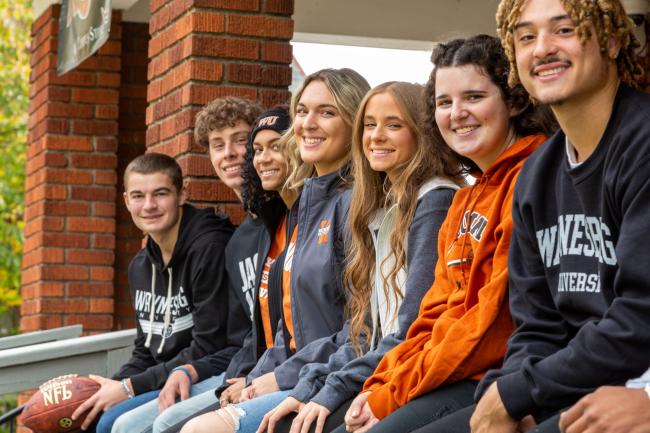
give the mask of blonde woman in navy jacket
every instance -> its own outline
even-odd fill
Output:
[[[309,75],[292,99],[291,110],[294,125],[285,138],[289,152],[298,163],[288,182],[288,187],[294,189],[303,188],[298,204],[289,212],[289,221],[295,220],[297,229],[291,235],[282,261],[276,261],[269,277],[269,297],[282,293],[282,310],[273,347],[266,350],[247,379],[249,385],[242,392],[239,403],[203,415],[185,424],[181,433],[202,432],[255,432],[263,416],[285,398],[297,382],[300,369],[308,363],[326,361],[345,341],[347,331],[344,327],[344,309],[346,297],[342,282],[345,228],[349,206],[350,186],[349,165],[352,127],[356,111],[369,86],[363,77],[351,69],[326,69]]]
[[[403,341],[410,325],[417,316],[422,298],[433,282],[435,264],[438,258],[437,235],[455,193],[463,183],[461,160],[449,150],[438,151],[435,142],[442,143],[442,137],[426,133],[426,119],[422,115],[426,110],[425,88],[421,85],[403,82],[387,82],[372,89],[364,99],[357,114],[353,134],[353,149],[354,183],[349,223],[350,234],[344,279],[350,293],[347,318],[351,328],[346,343],[324,363],[313,363],[302,368],[299,381],[286,400],[266,415],[258,431],[280,432],[303,431],[329,432],[342,424],[347,409],[385,353]],[[299,412],[292,425],[291,418]]]

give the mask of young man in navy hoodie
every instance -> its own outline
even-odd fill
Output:
[[[136,158],[127,166],[124,176],[124,200],[136,226],[147,234],[146,245],[131,261],[128,272],[130,289],[136,315],[137,333],[133,354],[112,379],[90,376],[101,384],[100,390],[79,407],[73,415],[73,419],[90,410],[82,426],[85,430],[101,411],[106,411],[96,426],[97,432],[109,432],[116,416],[156,397],[170,373],[188,363],[220,350],[229,359],[239,348],[229,343],[227,332],[228,300],[228,283],[224,272],[225,248],[234,228],[225,215],[215,213],[213,209],[198,210],[187,203],[180,167],[174,159],[163,154],[149,153]]]
[[[637,62],[631,25],[619,0],[502,0],[497,15],[498,31],[513,66],[509,82],[520,81],[536,102],[549,104],[562,129],[528,158],[519,176],[513,202],[514,229],[509,252],[510,309],[517,328],[511,338],[502,368],[488,372],[477,388],[478,401],[470,423],[472,433],[557,432],[614,432],[595,421],[595,408],[581,405],[559,421],[560,413],[603,385],[622,384],[646,370],[650,361],[650,276],[646,259],[650,234],[650,96],[634,89],[643,73]],[[467,430],[471,408],[435,422],[422,431],[448,433]],[[638,431],[628,426],[617,431]],[[637,389],[635,396],[647,398]]]
[[[184,418],[218,401],[213,390],[222,385],[225,377],[237,377],[241,371],[247,372],[254,364],[254,354],[247,350],[245,340],[251,337],[251,312],[258,265],[257,251],[260,244],[260,237],[265,235],[266,229],[261,221],[248,215],[226,245],[224,264],[229,287],[228,296],[227,342],[226,346],[197,359],[189,360],[169,375],[157,399],[149,402],[119,417],[112,428],[112,433],[139,433],[160,432]],[[242,169],[245,162],[246,146],[251,126],[262,109],[256,102],[236,97],[227,97],[214,100],[208,104],[197,114],[194,133],[196,143],[206,148],[217,177],[241,201],[243,186]],[[234,354],[232,348],[238,349]]]

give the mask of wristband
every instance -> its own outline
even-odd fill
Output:
[[[648,396],[650,399],[650,383],[646,384],[644,388],[643,388],[645,392]]]
[[[126,379],[122,379],[120,382],[123,390],[126,396],[130,399],[134,398],[134,394],[130,389],[127,383],[126,384]]]
[[[191,383],[193,383],[193,380],[191,372],[186,368],[182,366],[177,366],[179,367],[175,367],[172,371],[172,373],[176,371],[181,371],[185,373]]]

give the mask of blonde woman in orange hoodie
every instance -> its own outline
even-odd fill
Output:
[[[447,145],[464,158],[469,173],[476,177],[474,185],[460,190],[454,198],[438,237],[438,260],[435,270],[435,281],[423,299],[418,317],[408,330],[407,339],[386,354],[346,414],[345,424],[334,432],[409,432],[452,412],[472,404],[477,381],[490,369],[500,365],[505,352],[507,339],[514,329],[508,308],[507,295],[508,276],[507,259],[512,223],[511,214],[512,194],[517,176],[525,160],[545,139],[553,125],[552,118],[533,106],[522,86],[510,88],[507,83],[509,64],[498,39],[481,35],[464,40],[458,39],[439,45],[433,52],[432,61],[436,66],[427,85],[428,113],[432,134],[441,134]]]

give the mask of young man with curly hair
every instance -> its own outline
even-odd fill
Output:
[[[503,367],[488,372],[477,389],[478,404],[475,409],[451,415],[425,431],[467,431],[469,416],[472,433],[547,432],[581,432],[648,431],[649,398],[642,391],[613,388],[596,389],[605,385],[622,384],[644,372],[650,362],[650,279],[645,258],[650,230],[650,179],[647,168],[650,161],[650,96],[635,89],[643,72],[635,58],[636,41],[620,0],[502,0],[497,15],[498,31],[512,66],[510,84],[521,82],[535,100],[550,106],[562,129],[531,155],[520,173],[513,203],[514,228],[508,262],[510,274],[510,309],[517,328],[510,339]],[[622,425],[626,405],[632,413]]]

